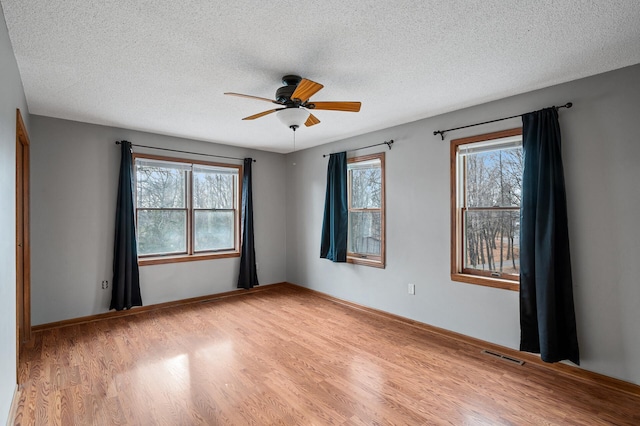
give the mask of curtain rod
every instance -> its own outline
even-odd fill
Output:
[[[434,136],[440,134],[442,140],[444,140],[444,133],[452,131],[472,127],[490,123],[501,121],[513,118],[520,117],[525,114],[519,114],[513,116],[492,120],[474,124],[463,126],[445,130],[438,130],[433,132]],[[559,106],[555,106],[551,107],[557,110],[561,108],[570,108],[573,106],[572,102],[569,102],[564,105]]]
[[[244,160],[244,158],[233,157],[201,153],[172,149],[155,147],[135,144],[131,143],[132,147],[140,147],[159,150],[175,152],[182,153],[199,155],[212,157],[229,159],[238,160]],[[117,145],[121,144],[121,141],[116,141],[115,144]],[[257,162],[254,158],[252,162]]]
[[[349,150],[346,152],[350,152],[363,149],[369,148],[382,145],[387,145],[390,151],[395,140],[390,140],[380,143],[376,144]],[[323,157],[326,157],[332,155],[330,154],[323,154]]]

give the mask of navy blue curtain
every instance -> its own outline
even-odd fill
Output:
[[[523,141],[524,163],[521,216],[520,245],[520,296],[521,350],[540,354],[544,362],[556,362],[567,359],[579,365],[579,354],[574,305],[564,175],[561,154],[561,138],[557,111],[554,107],[523,115]]]
[[[139,276],[135,222],[135,215],[133,193],[133,168],[131,150],[131,143],[126,141],[120,141],[121,159],[117,200],[113,265],[112,294],[110,309],[122,310],[129,309],[134,306],[142,306],[139,282]]]
[[[241,251],[240,268],[237,287],[248,289],[258,285],[254,239],[253,209],[252,202],[252,168],[253,158],[245,158],[244,161],[242,187],[242,236]]]
[[[339,153],[331,154],[328,165],[324,216],[321,241],[321,250],[320,257],[324,258],[337,262],[346,262],[347,251],[348,216],[347,193],[347,155],[345,151]]]

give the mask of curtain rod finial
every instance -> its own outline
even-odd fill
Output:
[[[560,106],[556,106],[552,107],[555,108],[557,110],[561,108],[566,108],[568,109],[572,107],[573,105],[573,103],[571,102],[569,102],[565,104]]]

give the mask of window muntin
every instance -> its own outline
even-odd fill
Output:
[[[512,289],[517,289],[519,280],[519,234],[520,208],[523,162],[521,143],[521,129],[513,129],[508,131],[500,132],[452,141],[452,194],[456,194],[452,199],[452,280]]]
[[[138,239],[138,253],[141,264],[147,264],[235,256],[239,255],[239,220],[238,201],[240,192],[239,177],[240,166],[208,163],[141,155],[135,155],[136,216]]]
[[[384,211],[385,207],[384,192],[384,153],[348,159],[347,173],[348,181],[348,217],[349,225],[347,247],[347,258],[348,262],[380,267],[384,267],[385,261],[385,248]]]

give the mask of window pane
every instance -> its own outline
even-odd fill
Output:
[[[350,212],[349,217],[348,251],[353,253],[377,255],[381,255],[381,232],[382,228],[381,219],[381,214],[378,210],[377,212]]]
[[[137,226],[138,230],[138,249],[139,255],[161,254],[174,253],[186,253],[186,211],[181,210],[177,211],[155,210],[139,210]]]
[[[363,168],[359,168],[350,170],[351,176],[351,207],[356,209],[367,208],[381,208],[381,200],[382,176],[379,164],[377,167]]]
[[[466,207],[473,207],[520,206],[523,165],[522,148],[504,149],[465,155],[465,163]]]
[[[227,249],[234,249],[234,211],[200,211],[195,211],[195,251],[205,251]]]
[[[185,203],[186,197],[186,171],[170,167],[148,166],[137,164],[136,168],[137,200],[137,208],[182,208],[186,207]]]
[[[194,168],[193,176],[194,184],[194,207],[205,209],[234,209],[234,182],[237,174],[222,173]]]
[[[465,268],[519,275],[519,237],[520,215],[519,211],[509,211],[499,210],[497,211],[466,211],[464,217],[465,245],[464,262]]]

